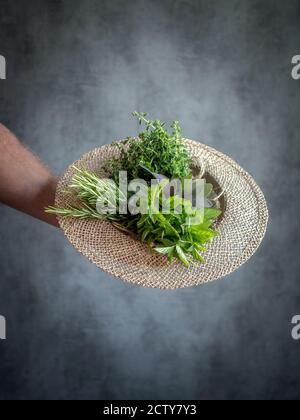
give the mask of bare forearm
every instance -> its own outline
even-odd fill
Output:
[[[0,201],[14,208],[53,225],[58,226],[58,224],[55,216],[43,212],[45,207],[54,204],[56,186],[57,184],[57,178],[53,176],[46,166],[41,161],[22,145],[12,133],[0,123]]]

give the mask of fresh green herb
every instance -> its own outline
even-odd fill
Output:
[[[79,199],[82,203],[81,207],[69,206],[65,208],[59,208],[51,206],[45,209],[46,213],[55,214],[59,216],[83,219],[99,219],[113,221],[122,221],[127,218],[119,214],[119,205],[125,201],[127,205],[127,200],[120,190],[113,187],[111,183],[98,177],[94,172],[73,166],[73,168],[76,172],[69,187],[73,195]],[[114,210],[114,212],[110,213],[99,212],[99,207],[97,210],[97,205],[101,197],[105,197],[106,208],[109,208],[110,203]]]
[[[127,171],[129,179],[134,179],[140,177],[140,165],[144,166],[154,173],[162,174],[169,178],[184,178],[191,177],[191,160],[187,149],[182,137],[181,129],[178,122],[174,121],[171,126],[172,130],[171,134],[168,133],[163,122],[156,120],[152,121],[147,119],[147,114],[135,112],[132,115],[138,118],[140,124],[145,124],[147,129],[139,134],[138,139],[130,137],[125,141],[118,143],[114,143],[120,152],[120,158],[114,158],[107,162],[105,169],[116,182],[118,181],[119,171]]]
[[[191,257],[203,263],[205,261],[199,252],[207,250],[202,246],[216,236],[217,232],[212,226],[221,213],[218,209],[206,208],[203,215],[200,210],[193,210],[191,202],[178,196],[166,197],[162,191],[169,181],[165,180],[148,188],[147,206],[148,210],[146,214],[130,215],[119,215],[118,210],[113,213],[105,212],[101,213],[96,207],[98,200],[104,197],[108,208],[110,204],[116,204],[118,209],[121,201],[126,199],[118,188],[112,189],[110,182],[102,180],[95,174],[87,170],[76,168],[76,174],[73,178],[70,187],[76,197],[80,199],[83,204],[79,207],[70,206],[66,208],[48,207],[46,212],[65,217],[99,219],[111,221],[119,229],[127,233],[133,233],[142,241],[147,243],[159,253],[167,256],[171,263],[176,256],[184,265],[189,266]],[[167,208],[171,210],[166,215],[162,210]],[[155,206],[157,196],[159,205],[158,210]],[[179,205],[181,209],[180,213],[176,211]]]
[[[170,262],[175,257],[181,260],[184,265],[189,266],[191,256],[200,262],[204,262],[203,257],[198,253],[207,249],[202,246],[217,235],[217,231],[213,227],[215,220],[220,216],[221,212],[217,209],[205,209],[203,214],[198,210],[192,210],[190,201],[184,199],[178,196],[166,198],[162,192],[160,195],[160,210],[158,214],[153,214],[150,202],[149,203],[148,215],[142,215],[137,221],[135,229],[142,240],[146,240],[150,244],[154,244],[154,247],[157,252],[167,256]],[[182,211],[178,213],[174,211],[177,204],[181,205]],[[172,210],[167,214],[162,213],[162,208],[169,208]],[[159,186],[154,186],[149,189],[159,189]],[[153,196],[153,191],[148,194]]]
[[[146,118],[146,114],[133,113],[139,120],[140,124],[145,123],[146,127],[145,131],[139,134],[139,139],[129,138],[124,142],[116,144],[120,151],[120,157],[112,159],[107,163],[106,167],[111,179],[107,180],[101,179],[94,173],[88,170],[75,167],[75,174],[70,185],[70,192],[81,202],[79,206],[69,206],[65,208],[48,207],[46,212],[63,217],[70,217],[84,219],[100,219],[109,221],[121,231],[134,236],[147,244],[158,253],[166,256],[171,263],[175,257],[188,267],[193,259],[203,263],[204,259],[201,253],[206,251],[205,244],[213,239],[218,233],[213,225],[222,212],[216,208],[216,195],[211,184],[206,183],[204,189],[206,207],[204,212],[193,208],[193,203],[177,193],[167,196],[164,189],[173,178],[192,178],[192,164],[188,151],[182,138],[180,127],[176,121],[172,125],[173,131],[170,135],[165,128],[163,123],[157,120],[151,121]],[[146,195],[141,198],[146,209],[146,214],[119,214],[120,207],[128,206],[127,197],[118,187],[119,171],[127,171],[129,180],[137,178],[142,174],[143,178],[154,177],[158,183],[146,186]],[[104,211],[111,208],[115,211]],[[99,206],[99,202],[103,203],[103,207]]]

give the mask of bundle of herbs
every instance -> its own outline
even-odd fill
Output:
[[[186,199],[185,191],[167,188],[173,180],[190,180],[193,189],[192,161],[185,143],[182,137],[181,130],[178,122],[173,122],[171,134],[165,129],[165,124],[158,120],[152,121],[147,119],[147,114],[135,112],[133,115],[138,118],[140,124],[145,124],[146,128],[135,138],[129,137],[124,142],[113,143],[119,152],[117,157],[109,160],[105,165],[105,169],[108,174],[109,179],[101,179],[94,173],[84,168],[75,168],[75,174],[70,185],[70,191],[83,203],[78,207],[70,206],[66,208],[48,207],[46,212],[58,215],[63,217],[99,219],[109,221],[118,229],[137,238],[146,243],[157,252],[166,256],[171,263],[175,257],[188,267],[192,258],[203,263],[204,259],[201,253],[206,250],[205,244],[212,240],[218,233],[214,226],[217,218],[221,215],[213,186],[204,180],[204,190],[205,207],[200,209],[194,206],[192,199]],[[139,194],[138,207],[144,211],[123,211],[130,208],[129,202],[134,197],[131,191],[124,191],[120,184],[120,172],[126,172],[129,182],[138,178],[145,181],[143,194]]]

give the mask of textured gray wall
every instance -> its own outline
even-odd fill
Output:
[[[291,57],[300,52],[300,5],[298,0],[281,1],[277,0],[127,0],[74,0],[0,0],[0,53],[7,58],[7,81],[0,81],[0,118],[58,174],[82,154],[99,145],[136,133],[137,125],[128,114],[137,108],[167,121],[178,117],[187,137],[204,140],[208,144],[230,155],[252,174],[265,192],[270,207],[271,219],[267,236],[256,256],[231,276],[207,286],[172,292],[164,292],[127,285],[103,273],[78,254],[66,241],[61,232],[1,205],[0,244],[1,271],[0,278],[0,313],[7,318],[7,341],[0,341],[0,398],[69,399],[151,399],[300,398],[300,343],[290,340],[291,316],[300,312],[299,255],[300,133],[300,83],[291,79]]]

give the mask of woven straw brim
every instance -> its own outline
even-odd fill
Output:
[[[268,211],[264,195],[251,176],[231,159],[225,155],[207,146],[191,140],[186,140],[186,144],[191,155],[195,159],[203,162],[208,173],[214,178],[224,191],[224,203],[225,207],[223,216],[218,227],[219,235],[208,246],[208,250],[204,254],[206,262],[202,264],[191,260],[191,266],[187,268],[178,262],[168,263],[166,257],[150,251],[147,245],[119,231],[109,222],[98,220],[83,220],[59,217],[59,223],[66,236],[76,249],[103,270],[124,281],[148,287],[167,289],[174,289],[198,285],[210,282],[229,274],[246,262],[256,251],[264,237],[266,230],[268,218]],[[109,159],[118,154],[115,146],[107,145],[89,152],[78,161],[74,163],[75,166],[90,169],[102,177],[107,176],[102,168],[104,163]],[[61,207],[78,204],[77,200],[66,192],[74,174],[74,170],[71,166],[61,179],[58,185],[56,197],[56,206]]]

